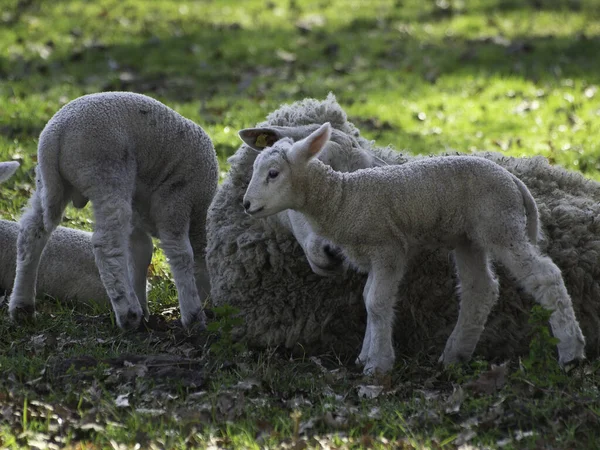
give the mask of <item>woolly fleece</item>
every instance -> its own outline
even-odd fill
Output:
[[[42,256],[37,281],[37,288],[38,296],[47,295],[56,299],[83,302],[90,302],[109,305],[109,300],[105,289],[102,283],[95,263],[91,239],[92,233],[65,227],[58,227],[51,236]],[[19,223],[0,219],[0,247],[2,251],[2,257],[0,261],[0,290],[10,291],[14,282],[16,263],[16,245],[19,227]]]
[[[242,199],[251,177],[256,152],[243,144],[231,159],[232,164],[226,180],[220,186],[209,210],[207,221],[207,261],[212,287],[212,300],[215,305],[229,304],[240,309],[244,324],[237,331],[237,337],[246,339],[252,347],[278,346],[302,352],[315,353],[332,350],[345,357],[354,358],[360,349],[366,318],[362,295],[365,277],[347,269],[335,278],[320,277],[312,272],[302,250],[280,215],[263,219],[254,219],[243,212]],[[600,348],[600,203],[600,184],[586,179],[582,175],[550,165],[545,158],[509,158],[497,153],[483,152],[476,154],[496,162],[512,172],[526,184],[537,202],[545,238],[538,244],[560,268],[587,342],[586,353],[588,358],[597,358]],[[458,310],[455,274],[447,251],[430,251],[419,255],[412,263],[400,287],[396,308],[395,341],[398,356],[410,356],[423,350],[432,356],[439,355],[456,321]],[[499,265],[497,269],[501,287],[499,302],[492,312],[475,353],[489,359],[498,359],[527,354],[530,328],[527,322],[534,301],[522,292]],[[256,126],[297,126],[330,122],[333,127],[353,137],[363,149],[391,164],[401,164],[415,157],[396,152],[389,148],[379,148],[360,136],[359,131],[350,121],[331,93],[324,101],[308,99],[281,107],[267,116],[267,120]]]

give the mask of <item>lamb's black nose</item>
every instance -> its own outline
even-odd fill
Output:
[[[245,202],[244,200],[243,206],[247,212],[250,209],[251,205],[250,201],[246,200]]]

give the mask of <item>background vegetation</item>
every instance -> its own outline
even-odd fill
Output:
[[[238,148],[237,129],[253,125],[283,102],[333,93],[365,136],[413,153],[435,153],[451,147],[458,150],[493,149],[514,156],[544,155],[552,161],[600,180],[600,92],[600,4],[595,0],[211,0],[200,1],[116,0],[3,0],[0,10],[0,160],[15,159],[23,163],[16,177],[2,188],[0,216],[16,219],[31,193],[37,138],[46,121],[67,101],[84,94],[106,90],[128,90],[152,95],[204,127],[213,139],[225,174],[227,157]],[[294,360],[275,351],[256,352],[229,345],[228,331],[237,319],[230,310],[212,311],[212,331],[202,336],[188,336],[169,321],[177,301],[161,254],[157,252],[152,269],[154,315],[147,331],[130,335],[117,335],[108,312],[43,301],[36,326],[18,328],[8,322],[4,308],[0,317],[0,447],[79,448],[129,447],[162,448],[197,446],[233,447],[284,446],[291,448],[397,446],[406,448],[481,445],[493,447],[591,448],[600,446],[597,361],[566,376],[558,370],[542,312],[532,315],[539,325],[532,339],[532,357],[492,369],[483,361],[443,373],[429,360],[401,361],[390,378],[366,381],[352,366],[332,355]],[[89,211],[67,210],[67,225],[91,229]]]

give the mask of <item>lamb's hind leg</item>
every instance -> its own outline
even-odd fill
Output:
[[[151,262],[153,251],[153,245],[151,237],[144,231],[139,228],[134,228],[129,240],[130,276],[132,277],[131,282],[145,317],[147,320],[149,317],[149,312],[147,300],[147,276],[148,268]]]
[[[130,196],[120,191],[111,191],[111,195],[99,196],[90,195],[95,215],[95,228],[92,238],[96,262],[101,278],[111,302],[118,326],[123,329],[133,329],[138,328],[143,312],[134,290],[129,264],[129,239],[131,231],[131,220],[132,216]]]
[[[184,327],[188,328],[197,322],[199,329],[205,329],[206,325],[206,319],[199,296],[194,275],[194,256],[188,235],[187,230],[177,233],[167,232],[159,230],[160,245],[168,259],[177,289],[180,307],[181,319]]]
[[[499,288],[487,256],[484,251],[471,245],[462,245],[455,249],[455,262],[459,280],[460,308],[458,319],[454,329],[446,344],[444,351],[439,360],[443,365],[470,360],[482,333],[489,314],[498,297]]]
[[[52,232],[59,224],[66,204],[66,199],[54,199],[56,204],[49,205],[50,210],[45,214],[50,223],[44,224],[44,213],[40,196],[44,189],[38,180],[37,190],[33,193],[28,208],[22,216],[19,222],[19,232],[17,240],[17,253],[16,274],[13,288],[9,304],[9,313],[13,320],[27,319],[33,316],[35,312],[36,285],[41,254]]]
[[[498,250],[498,258],[515,277],[526,292],[533,296],[536,302],[553,312],[550,318],[550,323],[553,334],[559,341],[558,346],[559,362],[562,366],[574,360],[581,360],[585,357],[584,353],[585,341],[574,312],[571,300],[565,286],[560,270],[549,257],[541,255],[538,249],[528,242],[517,245],[509,249],[505,248]]]

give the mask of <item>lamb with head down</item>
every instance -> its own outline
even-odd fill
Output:
[[[325,250],[330,243],[325,241],[312,256],[307,257],[298,241],[286,212],[259,219],[248,216],[242,207],[243,197],[252,175],[252,168],[258,152],[243,144],[233,157],[227,178],[219,188],[209,210],[207,221],[207,262],[211,279],[213,304],[231,304],[239,309],[245,323],[236,330],[236,335],[256,347],[276,346],[310,354],[334,351],[338,356],[349,359],[360,346],[366,327],[366,311],[361,297],[367,278],[354,270],[332,250],[330,258]],[[549,164],[545,158],[509,158],[496,153],[481,152],[477,155],[496,162],[523,181],[533,196],[538,206],[543,236],[539,243],[540,250],[551,258],[561,271],[586,340],[587,358],[597,358],[600,347],[600,267],[597,263],[600,253],[600,185],[576,173]],[[454,268],[446,250],[426,250],[416,255],[408,268],[397,293],[396,316],[403,318],[402,326],[394,328],[394,340],[398,356],[439,355],[456,323],[459,311]],[[380,148],[362,137],[333,96],[329,95],[325,100],[308,99],[280,107],[256,127],[265,129],[280,127],[288,130],[280,133],[266,132],[272,142],[286,135],[294,140],[306,137],[322,123],[331,122],[333,130],[332,140],[336,141],[336,130],[350,138],[352,143],[344,152],[369,155],[366,159],[331,152],[329,162],[333,169],[353,171],[382,160],[387,164],[401,164],[424,157],[408,156],[389,148]],[[531,327],[528,322],[533,300],[501,265],[496,268],[500,286],[499,301],[490,314],[474,355],[496,360],[527,354]],[[328,264],[328,271],[337,274],[326,278],[315,274],[308,259],[322,254]],[[259,143],[264,147],[268,144],[263,136]],[[301,227],[310,237],[310,227]]]
[[[157,237],[170,265],[177,290],[183,327],[204,327],[203,294],[210,289],[205,272],[206,212],[218,184],[218,163],[212,142],[202,128],[153,98],[129,92],[105,92],[82,96],[63,106],[49,121],[40,134],[36,178],[36,189],[21,219],[17,247],[17,260],[15,280],[9,304],[10,316],[16,321],[34,316],[37,278],[41,255],[52,232],[56,229],[69,202],[80,208],[91,202],[94,212],[95,225],[92,240],[96,264],[111,303],[119,327],[126,330],[138,328],[143,315],[149,317],[148,305],[136,295],[136,286],[145,286],[145,274],[134,268],[136,250],[151,252],[153,247],[151,236]]]

